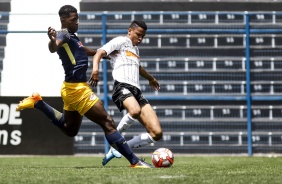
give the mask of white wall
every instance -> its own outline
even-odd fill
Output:
[[[37,91],[43,96],[60,96],[60,91],[61,85],[64,79],[64,73],[62,65],[57,54],[55,53],[50,53],[48,49],[48,43],[49,39],[47,35],[47,30],[49,26],[51,26],[58,30],[60,27],[58,12],[61,6],[68,4],[75,6],[79,10],[79,0],[11,0],[11,11],[10,20],[8,26],[8,31],[44,31],[44,33],[9,33],[6,38],[5,57],[3,61],[3,66],[0,96],[28,96]]]

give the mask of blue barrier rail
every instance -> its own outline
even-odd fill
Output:
[[[249,45],[250,34],[249,17],[247,14],[245,19],[246,21],[246,29],[245,27],[246,35],[246,39],[245,37],[246,45],[246,82],[247,92],[246,96],[247,100],[247,120],[248,138],[248,155],[252,155],[252,131],[251,110],[251,90],[250,67],[250,43]]]

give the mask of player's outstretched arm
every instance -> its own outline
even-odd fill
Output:
[[[96,87],[99,81],[99,63],[101,59],[102,58],[106,56],[107,55],[106,51],[105,51],[101,49],[98,49],[96,53],[93,58],[93,67],[91,75],[89,80],[89,84],[92,86]]]
[[[139,70],[140,75],[149,81],[149,85],[150,85],[152,89],[156,91],[160,89],[160,86],[157,80],[158,79],[156,79],[151,75],[141,66],[140,65]]]

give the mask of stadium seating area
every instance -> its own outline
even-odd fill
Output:
[[[146,12],[141,14],[135,13],[108,13],[107,18],[107,41],[120,34],[125,35],[129,21],[138,18],[145,19],[149,28],[146,36],[140,46],[141,64],[161,82],[161,89],[157,92],[152,91],[145,80],[141,79],[141,87],[145,95],[157,104],[154,108],[162,124],[164,132],[163,140],[150,147],[138,148],[137,152],[146,152],[151,151],[156,147],[169,147],[180,153],[247,153],[247,116],[246,97],[247,93],[246,72],[246,35],[244,30],[246,21],[244,13],[232,13],[224,14],[212,12],[206,13],[191,13],[175,12],[166,13]],[[281,107],[272,101],[269,97],[276,97],[281,95],[281,75],[282,54],[279,50],[281,46],[281,34],[258,31],[265,28],[270,32],[281,28],[281,17],[279,13],[266,12],[261,14],[250,14],[250,28],[258,32],[250,35],[249,43],[251,58],[250,56],[251,94],[253,98],[258,97],[264,100],[252,106],[252,125],[253,131],[252,140],[255,152],[281,152],[280,146],[282,140],[279,131],[282,124],[278,121],[281,116]],[[101,34],[89,32],[101,27],[102,14],[95,14],[88,12],[81,12],[80,21],[80,37],[85,45],[98,49],[102,43]],[[90,145],[103,148],[103,135],[86,118],[80,133],[76,138],[76,151],[82,153],[96,152]],[[128,139],[145,130],[137,123],[123,135]],[[109,112],[118,123],[125,112],[121,113],[113,106],[109,106]],[[108,93],[111,94],[113,87],[110,62],[107,62]],[[99,86],[93,89],[99,95],[104,96],[103,82],[100,82]],[[192,101],[188,100],[179,105],[179,100],[172,100],[176,96],[184,99],[191,96]],[[172,99],[169,104],[162,105],[164,97]],[[92,68],[91,59],[89,65],[89,75]],[[103,76],[101,63],[101,72],[100,76],[102,81]],[[200,106],[196,100],[201,100]],[[226,97],[227,101],[220,101]],[[211,103],[215,99],[219,100]]]
[[[205,153],[207,146],[209,149],[209,153],[215,152],[222,153],[231,153],[240,152],[238,148],[245,152],[247,143],[246,106],[240,106],[221,105],[211,106],[206,105],[196,106],[176,106],[170,105],[172,106],[159,106],[155,107],[155,110],[160,119],[165,135],[164,133],[163,141],[156,143],[157,147],[168,146],[179,152],[188,153],[198,150],[199,153]],[[281,115],[281,106],[272,106],[268,107],[262,106],[253,106],[252,115],[253,113],[253,128],[254,132],[253,137],[253,142],[254,146],[263,146],[265,147],[281,145],[281,124],[278,119]],[[103,145],[102,132],[101,134],[98,127],[92,126],[92,123],[86,120],[83,124],[81,131],[81,141],[77,138],[78,145],[85,145],[90,146]],[[137,123],[131,126],[130,131],[123,134],[127,139],[143,131],[143,128]],[[117,119],[121,119],[123,114],[118,111],[115,107],[111,106],[110,109],[110,113]],[[144,147],[143,150],[152,151],[153,147]],[[77,149],[82,152],[89,148],[79,149],[82,148],[77,145]]]

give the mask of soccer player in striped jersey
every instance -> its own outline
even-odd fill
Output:
[[[62,63],[65,73],[65,80],[62,85],[61,90],[61,94],[64,104],[64,108],[63,113],[58,111],[43,101],[43,100],[39,93],[34,93],[29,97],[21,101],[18,105],[17,110],[22,110],[28,108],[35,108],[41,111],[50,119],[52,123],[64,132],[68,136],[73,137],[77,135],[82,121],[83,116],[98,124],[103,129],[106,138],[110,145],[116,148],[131,163],[130,168],[151,168],[151,165],[139,159],[133,152],[119,132],[116,129],[115,123],[112,118],[106,111],[100,99],[96,96],[87,82],[86,72],[88,68],[88,56],[93,56],[96,52],[96,50],[92,50],[84,46],[76,35],[78,28],[78,15],[77,10],[74,6],[66,5],[60,8],[59,13],[61,24],[61,30],[57,32],[54,28],[50,27],[48,29],[48,35],[50,40],[48,44],[49,50],[52,53],[57,52]]]
[[[112,74],[114,81],[114,86],[112,98],[114,102],[120,111],[127,109],[127,114],[123,117],[118,125],[117,130],[121,133],[127,130],[131,126],[133,122],[138,121],[145,127],[147,132],[142,133],[132,139],[127,141],[128,145],[132,148],[137,148],[156,142],[162,138],[162,129],[157,116],[146,98],[141,93],[139,81],[139,76],[143,77],[149,81],[149,85],[155,90],[159,90],[160,86],[157,80],[144,69],[140,64],[140,60],[139,51],[137,46],[139,45],[146,34],[147,26],[145,22],[141,20],[135,20],[131,22],[126,36],[119,36],[113,39],[97,50],[97,52],[93,58],[93,70],[89,81],[91,85],[96,86],[99,80],[98,71],[99,63],[102,57],[106,57],[107,56],[111,58],[110,62],[113,69]],[[121,156],[115,149],[111,148],[104,158],[102,164],[105,165],[114,157],[120,158]]]

